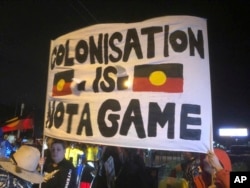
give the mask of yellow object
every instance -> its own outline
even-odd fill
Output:
[[[158,188],[169,188],[167,187],[176,188],[186,188],[190,187],[188,185],[188,183],[184,178],[171,178],[171,179],[170,181],[168,176],[167,178],[160,181],[158,185]],[[171,184],[166,183],[168,182],[171,182]],[[174,181],[172,180],[174,179]]]
[[[96,161],[98,152],[98,146],[87,146],[86,160],[89,161]]]
[[[67,159],[72,161],[72,162],[75,167],[77,166],[78,156],[79,155],[81,155],[85,153],[81,150],[77,148],[69,147],[67,149],[66,147],[65,158]]]

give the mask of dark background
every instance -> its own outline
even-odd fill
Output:
[[[72,31],[95,24],[104,23],[115,23],[119,22],[123,23],[142,21],[154,17],[172,15],[188,15],[202,17],[207,19],[209,46],[212,95],[214,137],[217,138],[217,128],[226,126],[239,127],[246,127],[250,128],[250,89],[249,68],[250,40],[249,23],[250,4],[246,1],[182,1],[175,0],[156,1],[130,1],[80,0],[1,0],[0,5],[0,117],[1,122],[20,114],[20,109],[21,103],[25,104],[24,112],[33,114],[35,118],[36,133],[39,137],[42,133],[44,114],[46,88],[47,84],[47,73],[50,45],[50,41],[60,36]]]

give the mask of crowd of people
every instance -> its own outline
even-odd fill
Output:
[[[112,146],[98,146],[79,145],[62,140],[51,138],[46,138],[45,142],[21,143],[11,135],[5,135],[1,134],[0,163],[0,187],[46,188],[133,188],[141,187],[146,188],[155,188],[156,186],[153,178],[147,169],[142,150],[133,148],[124,148]],[[220,149],[214,149],[214,151],[210,151],[206,154],[187,152],[182,152],[183,160],[180,164],[176,165],[166,177],[158,183],[158,188],[165,188],[174,187],[182,181],[181,187],[194,188],[203,188],[214,187],[229,188],[229,174],[231,170],[230,160],[225,154],[223,160],[220,158],[225,152]],[[182,172],[182,178],[176,176],[177,172]]]
[[[190,152],[183,152],[183,156],[184,158],[183,162],[175,166],[171,171],[169,175],[165,180],[161,182],[162,187],[170,187],[179,181],[177,177],[177,172],[182,172],[182,181],[185,180],[183,183],[187,182],[186,183],[186,187],[191,188],[205,188],[209,187],[226,188],[230,188],[230,179],[231,163],[229,158],[225,151],[221,149],[215,148],[214,151],[210,151],[206,154],[202,154]],[[221,155],[221,160],[217,157]]]
[[[72,160],[66,158],[66,152],[68,145],[67,141],[56,139],[49,139],[48,143],[48,147],[45,151],[41,143],[37,142],[32,142],[27,141],[19,144],[15,138],[11,144],[3,135],[1,142],[3,146],[5,146],[7,141],[9,147],[1,147],[0,166],[0,187],[17,188],[58,188],[80,188],[81,179],[77,183],[77,176],[82,173],[78,173],[78,168],[74,165]],[[81,163],[82,170],[84,166],[85,168],[84,163]],[[92,180],[89,180],[89,186]]]

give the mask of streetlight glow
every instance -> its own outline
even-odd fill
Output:
[[[220,128],[219,131],[219,135],[222,136],[234,136],[241,137],[248,136],[248,132],[247,128]]]

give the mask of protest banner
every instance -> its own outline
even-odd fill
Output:
[[[79,142],[137,148],[148,148],[160,150],[189,151],[207,152],[211,147],[212,117],[211,94],[209,60],[207,30],[206,19],[190,16],[164,16],[134,23],[122,23],[98,24],[77,30],[59,37],[51,42],[51,46],[48,73],[44,134],[51,137]]]

